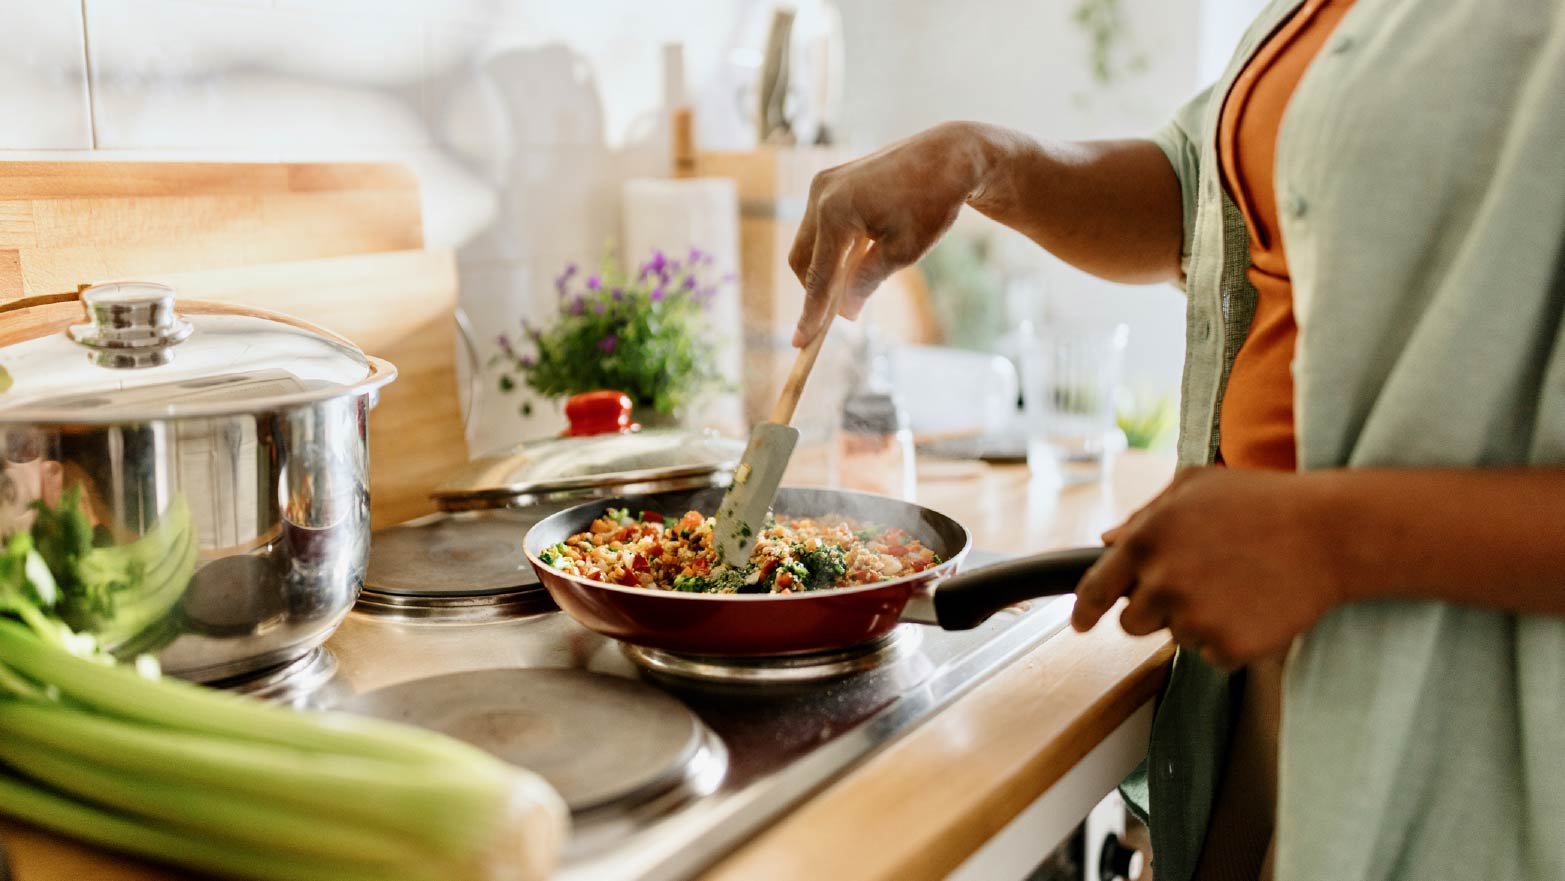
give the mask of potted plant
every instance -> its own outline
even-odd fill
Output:
[[[608,388],[626,393],[634,403],[638,421],[646,425],[674,424],[691,404],[723,384],[716,370],[716,347],[709,334],[706,308],[733,276],[713,277],[713,258],[693,247],[682,259],[656,251],[632,273],[619,270],[611,254],[598,273],[584,275],[575,264],[568,265],[555,282],[560,311],[552,326],[538,327],[523,319],[521,337],[499,336],[500,390],[512,393],[522,384],[536,396],[553,400],[588,391]],[[531,415],[533,402],[527,399],[519,405],[523,415]]]

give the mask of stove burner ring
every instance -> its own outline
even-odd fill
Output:
[[[806,654],[774,657],[728,657],[689,655],[629,644],[621,644],[624,654],[651,674],[679,679],[709,682],[748,684],[802,683],[829,680],[896,664],[916,652],[922,640],[922,630],[916,625],[900,625],[882,637],[846,648]]]
[[[339,665],[335,656],[323,647],[317,647],[296,659],[255,673],[211,683],[212,687],[288,705],[300,705],[315,694],[335,676]]]
[[[499,668],[446,674],[394,684],[347,698],[332,708],[421,726],[458,738],[519,766],[533,770],[553,785],[579,820],[623,810],[678,803],[714,791],[726,770],[726,750],[714,733],[678,700],[638,680],[573,669],[541,668]]]
[[[364,588],[354,608],[355,612],[402,621],[431,621],[477,623],[519,618],[558,610],[548,592],[539,585],[506,593],[492,593],[469,596],[452,595],[434,596],[407,595]]]
[[[444,514],[377,531],[372,537],[370,559],[356,611],[403,620],[435,620],[473,623],[523,617],[557,609],[524,556],[522,538],[532,521],[524,515],[510,512],[488,512],[481,514]]]
[[[496,514],[487,516],[447,515],[375,531],[371,540],[371,551],[364,586],[378,593],[411,596],[473,596],[491,593],[507,593],[540,584],[523,550],[523,538],[531,522],[519,515]]]

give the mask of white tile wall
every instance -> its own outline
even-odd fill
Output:
[[[524,311],[540,318],[553,310],[552,278],[567,261],[594,262],[618,228],[618,197],[623,179],[665,173],[669,156],[661,119],[663,43],[682,41],[690,93],[725,106],[740,97],[728,76],[754,60],[730,52],[736,41],[760,46],[772,0],[0,0],[0,158],[402,161],[418,172],[423,190],[427,241],[458,250],[465,308],[471,313],[487,360],[500,328],[514,328]],[[985,116],[1056,134],[1145,129],[1194,84],[1185,14],[1193,4],[1245,4],[1253,0],[1127,0],[1141,33],[1156,34],[1155,69],[1142,83],[1083,108],[1071,102],[1085,67],[1066,23],[1072,0],[838,0],[849,44],[848,105],[842,130],[865,148],[941,115]],[[516,397],[499,397],[487,375],[475,446],[483,448],[558,429],[559,416],[544,409],[529,422],[515,415]],[[1172,327],[1172,309],[1125,305]],[[824,0],[794,0],[806,13],[818,8]],[[698,129],[711,137],[711,113]]]
[[[0,5],[0,105],[0,149],[85,149],[93,146],[89,109],[81,9],[77,2],[7,2]]]

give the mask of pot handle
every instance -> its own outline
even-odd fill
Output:
[[[932,603],[939,626],[948,630],[972,629],[1006,607],[1031,599],[1073,593],[1081,578],[1106,550],[1102,547],[1083,547],[1029,556],[979,568],[953,577],[939,584],[933,591]]]

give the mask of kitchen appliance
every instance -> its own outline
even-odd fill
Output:
[[[530,767],[551,782],[573,807],[573,835],[559,881],[676,881],[693,877],[806,797],[955,700],[995,671],[1059,632],[1069,622],[1070,599],[1057,597],[1008,608],[972,630],[951,631],[902,624],[870,644],[782,658],[703,658],[639,650],[586,629],[565,614],[545,613],[475,622],[401,619],[355,610],[327,644],[340,664],[330,683],[287,698],[306,705],[337,707],[437,728]],[[1000,559],[975,549],[967,561],[977,567]]]
[[[0,360],[5,388],[0,393],[0,439],[5,455],[0,482],[0,535],[32,529],[47,506],[59,529],[90,536],[95,574],[65,615],[121,654],[154,652],[167,672],[207,682],[257,676],[304,664],[351,608],[364,573],[369,539],[367,416],[379,389],[396,377],[395,368],[331,333],[285,316],[237,307],[175,299],[174,289],[158,284],[124,282],[89,286],[76,295],[23,299],[0,306]]]
[[[613,640],[556,611],[525,558],[524,535],[542,542],[551,528],[566,529],[639,487],[652,487],[669,511],[703,498],[714,504],[738,461],[739,442],[700,433],[617,432],[530,442],[495,456],[442,488],[443,513],[376,533],[364,596],[328,644],[340,665],[329,681],[275,694],[280,700],[365,713],[442,730],[542,774],[572,806],[574,831],[561,878],[565,881],[671,880],[690,878],[804,798],[1065,626],[1071,602],[1058,598],[1008,607],[971,630],[949,631],[897,623],[895,612],[854,633],[781,657],[696,654]],[[967,532],[944,519],[951,541],[966,549]],[[967,550],[969,566],[995,561],[989,553]],[[819,490],[833,505],[852,495]],[[628,413],[608,421],[629,427]],[[500,596],[513,602],[486,609]]]

